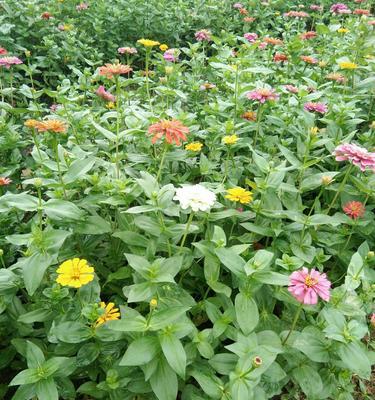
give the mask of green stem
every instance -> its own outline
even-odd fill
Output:
[[[260,127],[261,119],[263,108],[260,102],[258,109],[257,116],[257,125],[256,132],[253,143],[253,149],[255,149],[257,143],[257,139],[260,131]]]
[[[2,254],[0,257],[1,264],[3,268],[7,268],[6,267]]]
[[[236,65],[235,86],[234,91],[235,89],[234,98],[234,126],[235,124],[236,119],[237,115],[237,109],[238,93],[239,75],[239,67],[240,66]]]
[[[328,214],[335,203],[338,197],[345,185],[351,171],[353,167],[353,164],[351,164],[348,168],[346,173],[332,201],[329,206],[327,211],[326,214]]]
[[[301,312],[303,307],[303,303],[301,303],[298,308],[296,312],[295,316],[293,320],[292,325],[286,337],[282,342],[282,345],[285,345],[287,341],[295,327]]]
[[[161,173],[165,159],[166,153],[167,153],[167,149],[168,147],[166,143],[164,147],[164,148],[160,162],[159,167],[156,178],[156,180],[158,183],[161,175]]]
[[[309,211],[308,215],[307,216],[307,220],[311,215],[312,213],[323,192],[323,188],[322,186],[318,195],[315,199],[313,204]],[[306,228],[306,224],[305,222],[303,228],[299,245],[301,246],[304,238]]]
[[[37,187],[38,199],[38,210],[39,224],[39,228],[42,233],[43,230],[43,214],[42,201],[41,190],[39,186]]]
[[[57,165],[58,173],[60,181],[63,191],[65,199],[67,198],[65,187],[63,180],[61,169],[59,156],[58,149],[58,142],[56,136],[54,136],[54,144],[55,156]]]
[[[11,94],[10,92],[11,98],[11,105],[13,108],[13,99],[14,101],[13,93],[13,73],[11,69],[10,74],[10,82]]]
[[[117,113],[116,130],[116,156],[115,160],[116,166],[116,178],[119,179],[120,177],[120,166],[119,161],[120,163],[119,156],[119,143],[120,123],[121,118],[120,111],[120,107],[121,103],[120,98],[120,89],[119,78],[120,77],[116,76],[116,109]]]
[[[146,50],[146,55],[145,64],[146,82],[146,88],[149,105],[150,108],[152,112],[152,109],[151,98],[149,86],[149,63],[150,51],[147,47]]]
[[[179,251],[180,253],[185,243],[187,236],[189,232],[190,227],[193,220],[194,214],[194,212],[191,212],[191,214],[189,216],[186,226],[184,234],[182,238],[181,244],[180,245],[180,249]]]

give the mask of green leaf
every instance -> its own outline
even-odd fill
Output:
[[[363,345],[358,342],[350,342],[352,343],[340,344],[337,353],[347,368],[351,371],[355,373],[361,378],[366,379],[370,379],[371,371],[371,363],[368,357],[368,353]]]
[[[223,384],[218,379],[214,379],[214,378],[196,369],[194,369],[190,374],[198,383],[201,387],[204,392],[208,395],[210,399],[221,399],[222,397],[222,391],[220,386]]]
[[[36,211],[38,207],[38,199],[30,195],[25,192],[17,194],[8,193],[1,197],[0,198],[0,212],[6,212],[10,210],[8,209],[15,208],[24,211]]]
[[[266,268],[269,267],[274,257],[274,253],[264,250],[260,250],[256,252],[254,257],[249,260],[245,265],[244,268],[248,276],[258,271]]]
[[[141,274],[148,271],[150,267],[150,265],[149,261],[145,258],[134,254],[125,254],[125,256],[130,266],[139,273]]]
[[[135,246],[147,248],[149,243],[149,240],[143,235],[130,231],[118,231],[111,235],[120,239],[129,246]]]
[[[304,330],[301,334],[295,334],[292,346],[308,356],[312,361],[324,363],[329,361],[329,353],[327,349],[327,342],[324,337],[320,330],[312,327]]]
[[[273,285],[284,286],[289,284],[289,277],[286,275],[281,274],[276,272],[268,271],[261,271],[257,272],[253,275],[254,279],[260,282],[267,284]]]
[[[77,366],[79,367],[83,367],[87,366],[96,360],[100,353],[100,348],[98,344],[96,343],[85,343],[79,350],[77,354]]]
[[[126,332],[143,332],[147,330],[146,319],[140,315],[130,318],[122,317],[121,320],[115,321],[108,321],[106,324],[108,328],[115,331]]]
[[[300,365],[292,371],[292,375],[296,381],[299,385],[302,391],[306,394],[307,398],[318,398],[321,393],[323,389],[323,384],[320,376],[317,371],[308,365]]]
[[[229,269],[231,271],[237,276],[241,277],[244,275],[244,271],[245,261],[239,255],[235,253],[235,251],[230,248],[217,248],[216,250],[215,248],[215,253],[218,257],[223,265]]]
[[[242,378],[240,378],[231,383],[231,392],[232,400],[239,400],[250,399],[253,397],[251,388],[247,385],[247,382]]]
[[[58,325],[53,328],[53,333],[56,337],[59,340],[66,343],[79,343],[89,339],[92,335],[91,329],[82,323],[77,321],[70,322],[64,322]]]
[[[151,377],[150,379],[150,383],[153,391],[159,400],[176,400],[177,396],[178,388],[178,383],[176,374],[170,367],[165,359],[161,358],[158,363],[157,369]]]
[[[171,324],[185,315],[186,311],[190,309],[190,307],[182,306],[173,306],[163,310],[159,310],[153,313],[152,317],[151,317],[149,326],[151,331],[162,329]]]
[[[242,293],[238,293],[235,299],[235,308],[237,321],[242,331],[245,335],[249,335],[253,331],[257,325],[259,321],[259,314],[257,305],[253,298],[248,297]]]
[[[31,256],[27,258],[22,259],[22,267],[23,277],[26,289],[29,295],[33,295],[40,285],[43,279],[45,272],[50,265],[54,262],[55,257],[48,254],[36,253]]]
[[[38,369],[34,368],[32,369],[27,369],[22,371],[15,376],[12,380],[9,385],[11,386],[18,385],[22,385],[34,383],[43,378],[38,374]]]
[[[168,332],[164,332],[159,335],[159,341],[163,352],[171,368],[183,379],[185,378],[186,360],[186,355],[185,350],[180,341],[172,334]]]
[[[157,337],[153,336],[147,336],[149,337],[144,337],[134,340],[128,347],[124,355],[119,364],[119,365],[124,366],[137,366],[146,364],[153,360],[155,356],[159,353],[160,349]]]
[[[77,224],[74,230],[76,233],[85,234],[98,235],[112,232],[111,224],[100,216],[88,216],[86,220]]]
[[[65,200],[57,199],[50,199],[44,204],[43,208],[48,217],[54,220],[60,221],[68,219],[69,220],[79,220],[83,219],[85,213],[81,210],[73,203]]]
[[[68,184],[76,181],[83,176],[88,172],[89,172],[94,165],[95,163],[95,158],[91,157],[92,158],[78,159],[76,160],[70,165],[68,170],[63,177],[63,183]]]
[[[29,369],[35,369],[39,367],[44,363],[45,359],[44,355],[41,349],[31,341],[27,341],[26,352],[27,364]]]
[[[101,133],[109,140],[114,142],[116,139],[116,135],[110,131],[95,122],[96,121],[90,120],[91,124]]]
[[[38,310],[31,311],[27,313],[23,314],[18,317],[18,322],[19,322],[27,324],[31,324],[35,322],[43,322],[53,318],[53,314],[54,315],[52,311],[43,309],[36,309]]]
[[[59,397],[56,385],[52,377],[47,378],[40,381],[36,384],[36,392],[38,399],[39,400],[58,400]]]

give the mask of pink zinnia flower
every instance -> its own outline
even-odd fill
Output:
[[[258,35],[255,33],[246,33],[243,35],[245,39],[251,43],[253,43],[258,39]]]
[[[238,9],[244,8],[242,7],[244,6],[240,3],[235,3],[234,5],[233,3],[233,8]]]
[[[169,62],[176,62],[177,60],[176,53],[176,49],[172,49],[174,48],[167,50],[166,50],[163,55],[164,60],[168,61]]]
[[[268,43],[266,42],[261,42],[258,47],[259,47],[259,49],[263,50],[267,47]]]
[[[357,219],[365,214],[365,207],[363,203],[359,201],[350,201],[343,206],[343,210],[346,215],[353,219]]]
[[[361,169],[361,171],[365,171],[366,167],[375,172],[375,152],[368,152],[368,150],[354,144],[345,143],[340,145],[336,147],[333,153],[335,157],[336,161],[348,161],[355,165]]]
[[[149,126],[148,131],[149,135],[153,135],[152,142],[154,144],[160,139],[164,137],[167,143],[171,144],[175,143],[177,146],[181,146],[181,141],[186,141],[187,139],[186,135],[189,134],[189,128],[185,126],[178,120],[173,119],[171,120],[162,120]]]
[[[302,33],[300,36],[301,40],[309,40],[315,38],[317,35],[318,34],[314,31],[309,31]]]
[[[300,59],[305,62],[309,64],[316,64],[318,63],[318,59],[315,58],[311,56],[300,56]]]
[[[12,180],[6,177],[0,177],[0,186],[2,186],[9,185],[12,181]]]
[[[286,17],[301,18],[305,18],[309,17],[309,14],[303,11],[290,11],[288,12],[283,14],[285,18]]]
[[[138,53],[136,48],[132,47],[122,47],[118,48],[118,53],[121,54],[132,54],[130,55],[136,54]]]
[[[260,88],[254,90],[247,93],[246,95],[248,99],[258,101],[263,104],[267,101],[276,100],[278,100],[279,96],[280,95],[276,94],[274,89]]]
[[[0,55],[6,55],[8,53],[6,49],[2,47],[0,47]]]
[[[302,268],[302,270],[295,271],[290,275],[288,291],[292,294],[295,299],[301,303],[312,305],[317,304],[319,297],[328,302],[330,298],[330,290],[331,282],[327,278],[325,273],[321,274],[318,270],[311,269],[310,273],[306,267]]]
[[[368,25],[372,25],[371,26],[375,25],[375,20],[370,20],[372,21],[368,21]]]
[[[203,29],[204,30],[197,31],[195,34],[195,39],[198,41],[211,41],[211,32],[209,30]]]
[[[289,85],[285,85],[284,88],[291,93],[295,93],[294,94],[298,93],[299,90],[296,86],[288,84]]]
[[[311,112],[315,112],[323,114],[327,112],[328,110],[327,105],[323,103],[308,102],[304,104],[304,109],[307,111]]]
[[[310,8],[311,10],[316,11],[323,11],[323,7],[319,5],[311,5]]]
[[[76,6],[76,10],[79,11],[87,10],[89,6],[87,3],[80,3],[80,4]]]
[[[50,107],[50,111],[52,112],[56,112],[58,110],[59,106],[59,105],[54,103],[54,105],[53,103]]]
[[[331,6],[330,11],[335,14],[346,14],[351,12],[347,6],[348,5],[346,5],[342,3],[336,3]]]
[[[21,64],[23,63],[18,57],[10,56],[8,57],[4,57],[0,58],[0,66],[4,66],[8,69],[13,65]]]
[[[102,84],[95,92],[98,96],[107,101],[115,102],[116,99],[115,96],[105,90],[105,88]]]

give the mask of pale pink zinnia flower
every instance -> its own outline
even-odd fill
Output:
[[[311,112],[315,112],[323,114],[327,112],[328,110],[328,109],[327,105],[323,103],[308,102],[304,104],[304,109],[307,111]]]
[[[245,39],[251,43],[253,43],[258,39],[258,35],[255,33],[246,33],[243,35]]]
[[[351,202],[347,202],[343,207],[343,210],[346,215],[353,219],[357,219],[365,214],[365,207],[363,203],[359,201],[349,201]]]
[[[8,69],[13,65],[21,64],[23,63],[18,57],[12,56],[7,56],[5,57],[1,57],[0,60],[0,66],[4,66]]]
[[[79,11],[87,10],[89,6],[87,3],[80,3],[80,4],[76,6],[76,10]]]
[[[248,99],[258,101],[263,104],[267,101],[276,100],[278,100],[279,96],[280,95],[276,94],[274,89],[260,88],[254,90],[247,93],[246,95]]]
[[[336,147],[333,153],[335,157],[336,161],[348,161],[355,165],[361,169],[361,171],[365,171],[368,168],[375,172],[375,152],[368,152],[368,150],[354,144],[345,143],[340,145]]]
[[[319,5],[314,5],[316,4],[312,5],[311,4],[310,9],[313,11],[323,11],[323,7]]]
[[[336,3],[331,6],[330,11],[335,14],[343,14],[350,13],[350,11],[346,4],[340,3]]]
[[[121,54],[129,54],[131,55],[136,54],[138,53],[136,48],[132,47],[122,47],[118,48],[118,53]]]
[[[309,16],[309,14],[303,11],[290,11],[288,12],[283,14],[285,18],[286,17],[301,18],[308,18]]]
[[[116,99],[115,96],[105,90],[105,88],[102,84],[96,91],[95,93],[100,97],[106,101],[115,102]]]
[[[169,62],[176,62],[177,60],[177,50],[172,48],[165,51],[163,55],[164,60],[168,61]]]
[[[294,94],[298,93],[299,89],[296,86],[288,84],[289,85],[284,85],[284,88],[291,93],[295,93]]]
[[[300,36],[301,40],[309,40],[315,38],[317,35],[318,34],[314,31],[309,31],[302,33]]]
[[[317,304],[319,297],[328,302],[330,298],[330,290],[331,282],[327,278],[325,273],[322,274],[318,271],[312,268],[310,272],[305,267],[301,269],[303,270],[295,271],[290,275],[288,291],[292,294],[295,299],[301,303],[311,305]]]
[[[235,3],[234,5],[233,3],[233,8],[238,9],[244,8],[242,7],[244,6],[240,3]]]
[[[198,41],[211,41],[211,32],[209,30],[205,29],[198,31],[195,34],[195,39]]]

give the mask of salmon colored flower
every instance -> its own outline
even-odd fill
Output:
[[[103,66],[99,68],[99,75],[101,75],[107,77],[108,79],[112,79],[114,75],[115,76],[121,75],[123,74],[127,74],[133,71],[133,70],[129,65],[119,64],[121,63],[110,64],[108,63]]]
[[[299,92],[299,90],[296,86],[288,84],[284,86],[287,91],[291,93],[294,93],[295,94]]]
[[[186,142],[187,138],[186,136],[189,132],[189,128],[185,126],[178,120],[173,119],[171,120],[162,120],[157,123],[151,125],[148,130],[148,134],[153,135],[152,141],[153,145],[155,143],[164,136],[167,143],[171,144],[175,143],[177,146],[181,146],[181,140]]]
[[[109,92],[105,90],[105,87],[101,85],[95,92],[98,96],[107,101],[114,102],[115,102],[116,99],[114,95],[113,95]]]
[[[309,31],[305,32],[300,35],[300,39],[303,40],[309,40],[315,38],[317,35],[318,34],[314,31]]]
[[[60,120],[54,119],[47,119],[49,120],[40,121],[37,125],[36,123],[35,127],[38,131],[39,132],[48,132],[46,131],[57,133],[64,133],[68,130],[67,129],[66,123]]]
[[[0,48],[0,55],[6,55],[8,52],[5,48],[1,47]]]
[[[315,58],[311,56],[300,56],[300,59],[305,62],[309,64],[316,64],[318,63],[318,59]]]
[[[283,41],[281,39],[269,37],[265,37],[263,40],[265,43],[276,46],[277,45],[282,45],[283,43]]]
[[[358,15],[363,15],[368,16],[370,15],[370,11],[365,9],[355,9],[353,12],[353,14]]]
[[[249,16],[245,17],[244,16],[243,21],[247,23],[251,23],[255,21],[257,19],[253,17],[247,17]]]
[[[239,202],[242,204],[249,204],[253,199],[253,197],[252,192],[240,187],[236,187],[227,190],[227,194],[225,198],[235,202]]]
[[[109,302],[106,306],[105,302],[100,302],[100,308],[102,312],[102,313],[95,323],[95,327],[97,327],[107,322],[107,321],[118,320],[120,316],[120,313],[118,308],[114,308],[115,304],[111,302]]]
[[[58,275],[55,281],[63,286],[67,286],[71,287],[78,288],[90,282],[94,279],[94,268],[89,266],[88,262],[84,259],[75,258],[66,261],[61,264],[56,271]]]
[[[243,15],[247,15],[248,14],[248,10],[244,8],[241,8],[239,11],[240,14]]]
[[[308,18],[309,16],[309,14],[303,11],[290,11],[288,12],[283,14],[284,16],[284,17],[301,18]]]
[[[29,119],[24,122],[24,126],[28,127],[29,128],[37,128],[41,123],[41,122],[34,119]]]
[[[251,111],[247,111],[241,115],[241,118],[246,119],[248,121],[254,121],[252,122],[256,121],[257,117],[257,114],[255,112]]]
[[[363,203],[359,201],[350,201],[343,206],[343,210],[346,215],[353,219],[357,219],[365,214],[365,207]]]
[[[288,60],[288,56],[286,54],[280,53],[275,53],[274,58],[273,56],[273,61],[276,62],[287,62]]]
[[[12,181],[12,180],[6,177],[0,177],[0,186],[4,186],[9,185]]]
[[[328,302],[330,298],[330,290],[331,282],[327,278],[325,273],[321,274],[318,270],[311,269],[310,273],[306,267],[302,268],[302,270],[295,271],[290,275],[288,291],[292,294],[295,299],[301,303],[312,305],[317,304],[319,297]]]

